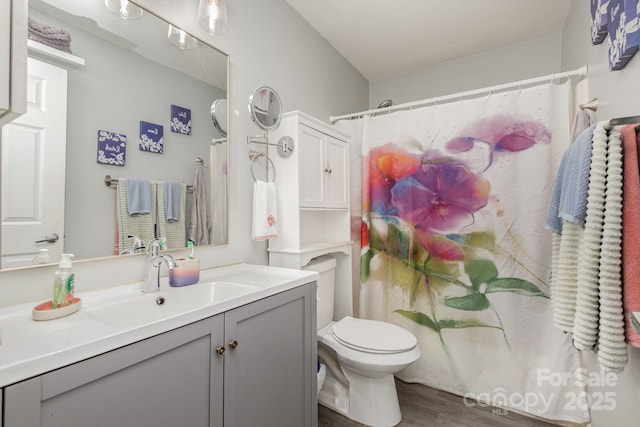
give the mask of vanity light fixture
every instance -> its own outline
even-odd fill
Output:
[[[105,0],[105,5],[110,11],[119,16],[123,19],[128,20],[137,20],[141,18],[143,14],[143,10],[139,7],[131,3],[127,0]]]
[[[226,0],[199,0],[199,5],[197,17],[198,25],[209,34],[221,36],[225,35],[227,30],[227,23]]]
[[[193,49],[197,47],[198,43],[196,39],[188,34],[184,31],[169,24],[168,37],[169,41],[175,46],[182,50]]]

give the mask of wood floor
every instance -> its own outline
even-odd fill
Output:
[[[476,406],[472,407],[465,405],[462,397],[418,384],[410,384],[397,380],[396,382],[401,410],[403,417],[399,426],[406,427],[429,427],[434,426],[457,427],[538,427],[559,425],[526,416],[513,412],[487,407]],[[318,427],[361,427],[362,425],[338,414],[319,404]],[[576,424],[560,424],[567,426]]]

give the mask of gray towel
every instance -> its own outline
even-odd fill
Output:
[[[193,195],[191,203],[191,210],[189,227],[188,232],[188,239],[193,241],[197,245],[205,245],[209,244],[209,234],[210,226],[209,213],[207,207],[205,180],[202,163],[197,162],[193,188]]]
[[[166,220],[169,222],[176,222],[179,220],[181,212],[180,210],[181,194],[181,183],[176,181],[164,181],[164,205]]]
[[[127,207],[129,215],[140,215],[149,214],[151,211],[151,186],[149,180],[145,179],[127,178]]]
[[[28,38],[32,40],[48,46],[68,53],[72,53],[70,48],[71,40],[70,34],[67,30],[47,25],[29,18]]]

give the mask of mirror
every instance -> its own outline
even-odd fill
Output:
[[[282,105],[280,97],[275,90],[267,86],[263,86],[256,89],[253,94],[249,97],[249,101],[248,105],[250,114],[253,121],[261,130],[266,131],[275,130],[280,123],[282,111]]]
[[[227,112],[228,108],[227,104],[227,100],[223,98],[220,98],[215,100],[212,104],[211,109],[211,115],[212,121],[214,126],[223,137],[227,137]]]
[[[17,164],[36,143],[30,140],[23,141],[20,149],[12,149],[5,132],[22,135],[23,124],[14,122],[11,130],[2,129],[2,268],[29,266],[47,260],[38,256],[42,248],[50,252],[49,263],[58,262],[60,252],[75,254],[74,260],[116,255],[116,185],[105,186],[105,176],[112,176],[111,183],[120,178],[143,178],[153,182],[178,181],[193,187],[198,158],[203,159],[211,244],[227,244],[227,169],[228,149],[218,132],[227,131],[227,102],[216,102],[215,128],[210,119],[212,100],[226,100],[228,93],[228,56],[208,44],[195,38],[147,11],[137,20],[124,20],[109,11],[103,1],[51,0],[29,0],[29,16],[39,23],[70,31],[72,57],[84,58],[84,64],[64,62],[42,55],[42,50],[30,50],[29,56],[66,70],[67,76],[65,132],[61,160],[55,160],[47,154],[46,161],[30,167],[29,174],[16,175],[21,181],[7,178],[12,165]],[[6,225],[40,221],[34,212],[52,212],[54,203],[27,200],[23,205],[7,202],[7,197],[17,197],[27,187],[32,185],[34,193],[47,193],[44,183],[54,182],[47,173],[37,167],[41,163],[55,164],[63,167],[57,174],[62,178],[55,201],[61,205],[61,224],[50,228],[43,226],[35,233],[19,229],[13,234],[6,231]],[[151,134],[162,135],[161,150],[144,150],[142,142]],[[189,219],[191,194],[187,191],[184,218]],[[61,238],[52,243],[44,237],[56,232]],[[126,248],[134,249],[135,238],[125,241]],[[105,144],[104,137],[117,143]]]

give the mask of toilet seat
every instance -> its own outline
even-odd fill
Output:
[[[352,349],[369,353],[387,354],[400,353],[413,349],[417,345],[417,340],[415,336],[401,327],[388,323],[379,321],[354,318],[350,316],[346,317],[332,325],[333,335],[336,340],[341,344]]]

